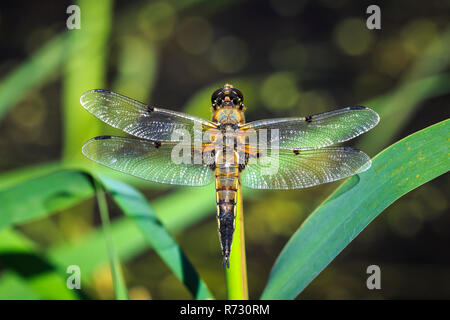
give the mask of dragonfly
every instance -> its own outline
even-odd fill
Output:
[[[352,106],[305,117],[278,118],[246,122],[244,99],[242,92],[228,83],[211,94],[211,120],[146,104],[108,90],[99,89],[88,91],[81,96],[80,102],[85,109],[102,121],[134,137],[99,136],[87,141],[82,148],[82,153],[88,158],[104,166],[150,181],[167,184],[189,186],[204,186],[214,182],[216,189],[217,220],[224,267],[230,268],[229,260],[235,227],[237,190],[242,186],[257,189],[294,189],[305,188],[346,178],[365,171],[371,166],[370,156],[353,147],[335,145],[354,138],[376,126],[380,118],[376,112],[369,108],[361,106]]]

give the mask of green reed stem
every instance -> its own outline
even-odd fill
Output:
[[[243,208],[241,186],[238,186],[236,205],[236,215],[234,236],[230,258],[230,268],[225,270],[226,274],[227,296],[229,300],[248,300],[247,268],[246,263],[245,246],[244,227]]]
[[[107,245],[109,259],[113,283],[115,294],[116,300],[128,300],[128,295],[119,259],[115,251],[111,235],[109,213],[103,187],[95,178],[94,180],[95,187],[97,199],[104,233]]]

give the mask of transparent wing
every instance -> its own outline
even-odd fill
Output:
[[[308,150],[288,149],[279,149],[277,155],[276,150],[272,150],[264,155],[258,153],[259,158],[250,158],[248,164],[241,173],[241,183],[245,186],[256,189],[293,189],[309,187],[342,179],[367,170],[371,165],[371,160],[367,155],[358,149],[347,147],[329,147],[325,148]]]
[[[349,140],[373,128],[379,121],[379,115],[374,111],[368,108],[356,106],[358,107],[349,107],[315,115],[299,118],[294,118],[272,119],[256,121],[244,124],[241,128],[247,136],[258,135],[264,141],[258,140],[263,143],[267,143],[268,148],[271,144],[278,143],[280,148],[288,148],[303,149],[324,147]],[[267,133],[265,137],[261,135],[262,129],[266,129]],[[272,129],[279,129],[277,131]]]
[[[183,139],[179,138],[175,138],[171,135],[177,130],[185,130],[194,140],[194,129],[202,132],[216,127],[214,123],[203,119],[182,113],[150,106],[132,99],[110,91],[98,89],[86,92],[81,96],[80,101],[83,107],[92,114],[101,120],[110,125],[137,137],[145,139],[163,141],[179,141]]]
[[[173,142],[154,142],[132,138],[105,136],[101,136],[90,140],[85,143],[82,149],[83,154],[88,158],[107,167],[147,180],[168,184],[195,186],[204,186],[214,181],[214,172],[207,166],[203,164],[184,163],[176,164],[172,159],[172,151],[175,146],[180,144]],[[189,152],[192,152],[190,144],[187,148]]]

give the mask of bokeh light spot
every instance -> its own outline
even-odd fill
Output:
[[[411,60],[411,55],[407,53],[399,42],[395,40],[388,40],[380,43],[378,47],[378,54],[373,56],[375,62],[376,68],[382,72],[391,76],[395,76],[405,69]]]
[[[208,49],[211,44],[213,36],[213,29],[211,25],[207,20],[200,17],[188,17],[181,22],[177,29],[176,39],[181,48],[188,53],[193,54],[202,54]]]
[[[437,28],[434,22],[424,19],[415,20],[409,24],[402,30],[402,34],[404,38],[403,44],[406,50],[414,55],[416,55],[423,51],[432,40],[436,38],[437,34]]]
[[[311,114],[315,114],[323,112],[328,111],[335,105],[335,100],[328,92],[311,90],[312,91],[301,92],[300,95],[301,115]]]
[[[374,41],[373,31],[367,29],[366,25],[364,20],[360,18],[350,18],[344,20],[337,25],[334,36],[334,39],[338,47],[345,53],[352,56],[362,55],[368,51]]]
[[[261,97],[267,107],[273,109],[287,109],[291,108],[296,105],[299,101],[300,94],[299,93],[299,89],[296,83],[296,79],[291,73],[287,72],[278,72],[267,77],[264,81],[261,88]]]
[[[228,36],[221,38],[214,43],[211,49],[210,56],[210,61],[213,66],[219,71],[225,73],[233,73],[238,71],[242,69],[247,63],[249,54],[247,45],[244,41],[237,38],[233,36]]]
[[[416,235],[420,230],[422,226],[422,219],[416,215],[411,214],[411,212],[404,210],[398,210],[391,213],[388,217],[388,222],[392,230],[397,234],[403,237],[412,237]]]
[[[176,12],[172,5],[166,2],[159,2],[152,3],[145,7],[141,10],[138,16],[138,23],[140,28],[147,37],[151,40],[155,41],[159,40],[163,40],[169,37],[173,33],[176,17]]]
[[[274,44],[269,54],[269,58],[272,65],[273,66],[278,69],[292,70],[293,69],[301,70],[303,68],[306,58],[306,51],[304,47],[294,39],[283,39]]]

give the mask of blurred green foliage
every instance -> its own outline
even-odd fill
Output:
[[[248,121],[270,117],[296,116],[328,111],[340,106],[362,104],[372,107],[382,118],[379,126],[356,141],[359,147],[372,156],[407,135],[448,118],[450,40],[448,3],[411,5],[406,0],[382,5],[382,30],[374,31],[365,28],[365,6],[347,1],[138,1],[122,2],[81,0],[77,2],[81,9],[81,30],[66,30],[64,14],[69,3],[45,1],[28,5],[25,11],[19,4],[0,11],[0,30],[13,29],[4,37],[0,73],[0,211],[0,298],[114,298],[114,293],[104,235],[97,212],[91,178],[78,169],[93,170],[124,188],[140,188],[152,206],[150,208],[139,195],[137,201],[176,237],[171,238],[165,229],[158,229],[175,248],[179,257],[188,256],[198,287],[182,278],[180,264],[171,265],[155,244],[148,225],[137,224],[128,214],[138,204],[122,205],[112,192],[108,198],[111,224],[108,232],[115,252],[123,265],[123,272],[130,299],[226,297],[226,293],[214,215],[214,188],[174,188],[150,183],[96,166],[81,157],[81,145],[96,134],[123,134],[105,125],[80,108],[79,97],[84,91],[96,88],[111,89],[135,99],[209,118],[211,92],[226,82],[232,83],[244,93]],[[394,203],[334,260],[300,296],[306,298],[362,298],[449,297],[450,280],[444,271],[450,263],[446,247],[449,239],[448,194],[449,181],[447,174],[419,188]],[[250,297],[260,297],[276,256],[301,223],[339,183],[304,190],[252,192],[244,189],[244,197]],[[386,285],[381,292],[369,292],[365,287],[365,267],[375,262],[381,265]],[[66,269],[68,264],[78,264],[82,269],[83,291],[65,290]],[[412,278],[430,279],[419,283],[407,282]]]
[[[276,262],[270,276],[268,284],[263,293],[262,298],[267,299],[294,299],[318,273],[329,263],[380,213],[401,196],[436,177],[445,173],[449,170],[448,157],[448,142],[445,136],[450,130],[450,119],[427,128],[403,139],[386,149],[374,158],[370,169],[363,173],[353,176],[344,183],[313,212],[297,231],[285,247]],[[422,169],[427,166],[427,170]]]

